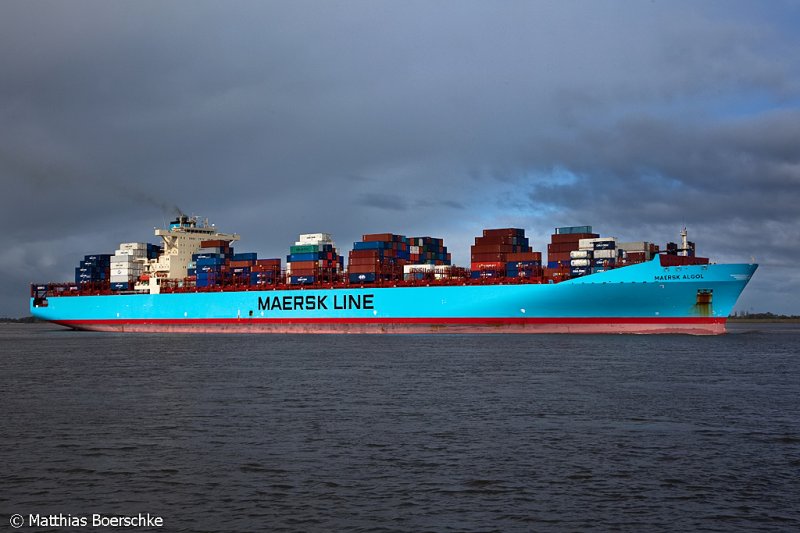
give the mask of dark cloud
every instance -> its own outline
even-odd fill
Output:
[[[720,259],[741,260],[754,256],[767,262],[745,295],[750,306],[800,312],[786,295],[799,288],[789,266],[800,261],[796,249],[800,80],[795,54],[800,13],[795,3],[706,2],[634,3],[621,10],[607,2],[460,2],[457,7],[447,2],[175,2],[164,3],[72,2],[7,2],[0,23],[0,177],[3,187],[0,221],[12,234],[0,256],[5,267],[0,314],[24,314],[28,280],[68,279],[83,253],[113,250],[120,241],[145,240],[180,207],[244,236],[240,246],[281,257],[299,232],[331,231],[344,249],[364,233],[386,230],[445,237],[457,261],[466,261],[470,239],[486,226],[519,225],[528,228],[541,248],[553,226],[585,222],[629,238],[674,239],[681,224],[689,224],[701,247]]]

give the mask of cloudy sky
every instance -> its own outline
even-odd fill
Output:
[[[222,229],[243,235],[237,249],[269,257],[285,255],[298,233],[330,231],[345,253],[363,233],[388,232],[443,237],[459,264],[467,263],[469,245],[483,227],[525,227],[536,249],[544,249],[554,226],[591,224],[602,235],[663,243],[675,239],[685,224],[700,253],[718,261],[759,262],[762,266],[745,292],[737,309],[800,314],[800,4],[796,1],[453,1],[109,2],[105,1],[35,2],[7,0],[0,6],[0,217],[6,237],[0,252],[0,316],[26,316],[28,283],[71,279],[84,254],[112,252],[120,241],[156,241],[151,232],[180,210],[207,217]]]

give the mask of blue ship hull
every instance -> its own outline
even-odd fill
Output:
[[[757,266],[746,264],[719,264],[664,267],[657,260],[585,276],[554,284],[458,285],[399,287],[356,287],[337,289],[312,288],[304,289],[48,297],[46,306],[37,306],[31,299],[31,312],[35,317],[77,329],[98,331],[284,333],[488,333],[674,333],[715,334],[724,333],[726,320]]]

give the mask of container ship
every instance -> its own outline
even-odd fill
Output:
[[[469,268],[454,266],[443,239],[383,233],[363,235],[344,258],[329,233],[301,234],[283,258],[259,258],[257,254],[233,251],[240,235],[223,233],[199,218],[180,215],[165,228],[154,231],[160,243],[122,242],[114,253],[86,255],[75,270],[75,282],[31,285],[30,308],[34,317],[78,330],[118,332],[205,333],[642,333],[722,334],[735,303],[756,270],[757,264],[716,264],[696,254],[684,228],[679,243],[667,243],[664,248],[647,241],[626,242],[594,233],[591,226],[556,227],[547,246],[547,260],[532,248],[523,228],[486,229],[474,240]]]

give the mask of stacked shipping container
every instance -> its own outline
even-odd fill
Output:
[[[110,281],[112,290],[125,290],[132,289],[134,285],[145,272],[149,260],[157,258],[162,250],[159,246],[148,243],[138,242],[132,242],[128,243],[120,243],[119,248],[115,252],[114,256],[110,260]]]
[[[407,237],[409,256],[409,262],[403,266],[403,277],[407,280],[420,280],[428,278],[442,279],[450,276],[451,270],[451,256],[441,238],[427,237]]]
[[[541,252],[533,252],[523,229],[513,228],[503,228],[499,229],[484,229],[482,237],[475,237],[475,243],[471,248],[471,275],[473,279],[497,277],[517,277],[530,278],[541,274]]]
[[[189,276],[196,276],[196,287],[212,287],[221,285],[246,286],[273,285],[277,283],[280,277],[281,259],[257,259],[257,253],[252,252],[244,253],[235,253],[228,240],[209,240],[201,242],[201,248],[193,255],[188,271]]]
[[[287,257],[287,281],[294,285],[313,284],[317,282],[337,282],[343,269],[344,258],[337,251],[331,235],[326,233],[317,233],[315,234],[301,234],[295,244],[290,247],[290,253]]]
[[[111,254],[94,254],[84,256],[84,260],[79,262],[79,266],[75,270],[75,284],[87,284],[104,283],[108,281],[110,277],[110,266]]]
[[[551,241],[548,245],[548,261],[547,265],[548,269],[557,269],[570,266],[571,252],[579,250],[579,240],[584,239],[596,238],[600,236],[592,231],[592,226],[571,226],[555,228],[555,233],[551,235]]]
[[[388,233],[362,235],[362,241],[353,243],[353,250],[349,253],[348,264],[348,278],[351,283],[369,283],[377,281],[403,280],[404,267],[410,260],[408,240],[405,236]]]
[[[579,250],[570,252],[571,261],[570,264],[570,275],[574,277],[604,271],[622,264],[625,258],[625,251],[617,248],[617,239],[614,237],[598,237],[594,238],[585,238],[579,240]]]
[[[215,286],[221,284],[229,279],[230,267],[230,261],[233,256],[233,250],[230,245],[230,241],[222,240],[208,240],[201,242],[200,247],[197,252],[192,255],[192,262],[189,263],[187,273],[190,277],[194,271],[196,278],[196,287],[206,287]]]
[[[651,260],[653,256],[659,252],[659,246],[646,241],[636,241],[632,242],[617,242],[617,248],[626,252],[626,255],[624,264],[635,264]]]

